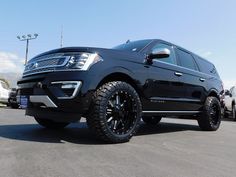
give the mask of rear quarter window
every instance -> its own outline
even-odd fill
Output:
[[[196,61],[199,66],[201,72],[211,75],[219,77],[219,75],[214,65],[211,63],[197,56],[195,57],[196,59]]]

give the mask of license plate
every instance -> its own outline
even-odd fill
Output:
[[[28,104],[28,97],[26,96],[20,96],[20,107],[24,109],[27,108]]]

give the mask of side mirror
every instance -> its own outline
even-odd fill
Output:
[[[158,49],[154,49],[149,55],[149,59],[162,58],[168,58],[170,55],[170,50],[166,48],[156,48]]]
[[[229,90],[225,90],[225,96],[228,96],[232,97],[232,95]]]

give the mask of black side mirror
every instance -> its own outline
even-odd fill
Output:
[[[161,58],[168,58],[170,55],[170,50],[166,48],[156,48],[158,49],[154,49],[149,55],[149,59],[153,59],[158,58],[156,59]]]
[[[232,95],[229,90],[225,90],[225,96],[228,96],[232,97]]]

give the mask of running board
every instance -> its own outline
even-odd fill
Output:
[[[202,112],[200,111],[142,111],[142,113],[147,114],[151,113],[149,114],[154,113],[161,113],[159,114],[164,113],[171,114],[169,113],[174,114],[183,114],[181,113],[186,114],[194,114]]]

